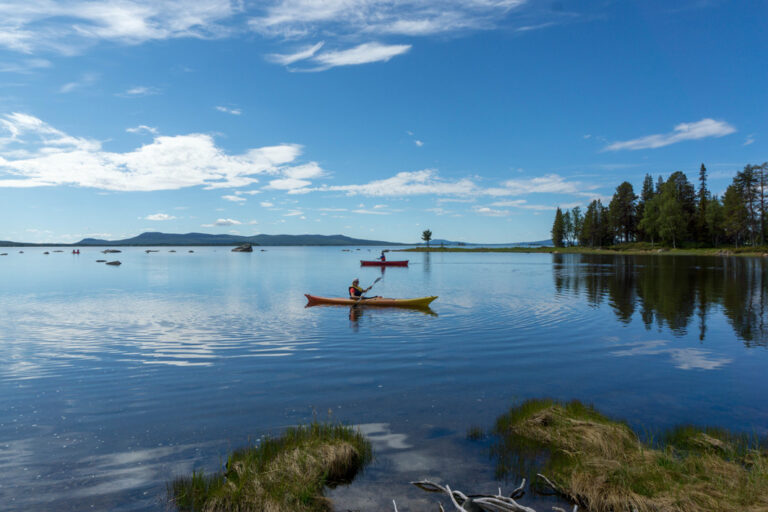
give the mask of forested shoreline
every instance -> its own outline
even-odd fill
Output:
[[[689,180],[685,173],[677,170],[665,180],[660,175],[655,182],[651,174],[645,175],[640,195],[636,195],[632,184],[626,180],[618,186],[608,206],[603,205],[600,199],[593,200],[584,212],[577,206],[570,210],[557,208],[552,229],[552,240],[555,248],[577,245],[585,247],[603,247],[622,243],[645,242],[656,245],[676,247],[764,246],[768,235],[768,204],[768,162],[758,165],[747,165],[735,175],[722,197],[712,194],[707,185],[707,170],[704,164],[700,166],[697,188]]]

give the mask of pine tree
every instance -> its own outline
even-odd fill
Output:
[[[652,176],[650,174],[646,174],[643,183],[640,199],[636,209],[638,232],[639,239],[648,240],[649,236],[643,229],[641,226],[642,220],[644,216],[646,205],[655,195],[653,180]]]
[[[723,230],[724,218],[724,213],[722,204],[717,196],[709,198],[706,210],[706,215],[705,219],[706,223],[706,231],[710,237],[706,242],[712,244],[712,246],[717,247],[725,234]]]
[[[727,188],[723,199],[723,229],[725,236],[729,238],[734,244],[737,247],[749,229],[749,213],[743,193],[738,184],[734,183]]]
[[[569,210],[565,210],[563,214],[564,234],[565,244],[569,246],[573,245],[573,228],[574,228],[572,219],[571,214]]]
[[[581,209],[578,205],[571,210],[571,215],[573,226],[573,236],[572,241],[580,243],[581,238],[581,234],[583,226],[583,216],[581,212]]]
[[[747,164],[734,178],[733,183],[739,188],[740,194],[747,211],[747,231],[746,235],[749,239],[750,245],[755,245],[755,240],[759,223],[757,212],[758,204],[758,178],[752,165]]]
[[[697,197],[697,209],[696,222],[697,238],[699,242],[706,243],[710,240],[710,235],[708,232],[707,211],[707,207],[709,203],[710,194],[707,188],[707,171],[705,166],[702,162],[699,172],[699,187]]]
[[[623,237],[624,242],[629,242],[634,236],[636,229],[636,203],[637,197],[634,193],[633,187],[630,183],[625,181],[617,187],[616,191],[609,205],[609,214],[611,233],[611,238],[618,238],[620,241]]]
[[[561,210],[558,206],[556,213],[555,218],[551,232],[552,240],[554,247],[564,247],[564,232],[565,234],[563,215]]]

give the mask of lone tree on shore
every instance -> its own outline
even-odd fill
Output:
[[[429,242],[430,242],[432,238],[432,234],[431,230],[428,229],[423,231],[421,239],[426,243],[427,247],[429,247]]]
[[[565,228],[563,215],[561,209],[558,207],[556,211],[556,215],[551,232],[552,242],[555,247],[564,247]]]

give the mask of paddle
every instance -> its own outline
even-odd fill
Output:
[[[381,275],[380,277],[376,278],[372,284],[366,289],[366,292],[370,290],[374,285],[382,279]],[[361,294],[360,298],[357,299],[356,304],[360,302],[361,300],[365,298]]]

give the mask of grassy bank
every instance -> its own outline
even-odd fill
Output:
[[[676,429],[666,434],[656,443],[643,443],[625,423],[609,419],[590,407],[577,402],[561,403],[549,400],[531,400],[511,410],[497,421],[496,430],[499,441],[494,451],[498,458],[500,473],[541,472],[557,485],[559,493],[586,510],[594,512],[648,512],[761,511],[768,510],[768,453],[747,437],[734,436],[722,430],[685,427]]]
[[[310,425],[287,429],[279,438],[265,438],[255,446],[236,451],[229,456],[225,471],[211,475],[195,472],[190,476],[178,478],[168,485],[169,502],[181,512],[240,511],[257,510],[271,512],[315,512],[331,510],[330,504],[323,496],[324,487],[350,482],[354,477],[372,458],[371,444],[358,432],[347,426],[314,422]]]
[[[491,253],[495,252],[502,253],[544,253],[563,254],[642,255],[688,255],[711,256],[762,256],[768,253],[768,247],[740,247],[736,248],[730,247],[706,248],[673,248],[654,246],[650,244],[636,244],[624,244],[606,247],[562,247],[558,248],[552,247],[421,247],[398,250],[404,252],[423,252],[436,253],[459,252]]]

